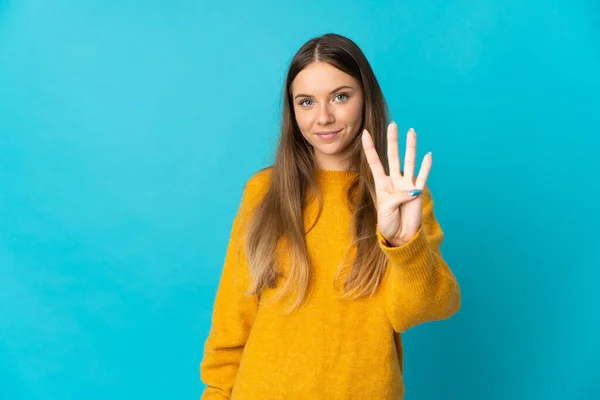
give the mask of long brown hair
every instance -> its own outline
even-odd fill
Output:
[[[245,247],[250,272],[251,282],[248,294],[260,294],[267,288],[274,288],[281,277],[286,279],[275,299],[294,294],[287,312],[291,312],[299,307],[309,293],[311,280],[311,268],[306,243],[303,216],[307,195],[311,194],[317,196],[320,216],[323,207],[321,194],[316,183],[316,166],[312,146],[304,139],[296,122],[290,86],[298,73],[315,61],[325,62],[350,75],[360,84],[364,95],[363,126],[372,135],[376,149],[385,169],[388,174],[386,129],[388,122],[388,108],[377,80],[364,54],[352,40],[336,34],[326,34],[308,41],[296,53],[289,66],[283,92],[283,111],[280,136],[267,192],[256,208],[248,226]],[[352,237],[356,252],[351,263],[341,263],[336,272],[335,287],[343,298],[356,298],[374,295],[386,270],[386,259],[377,244],[374,181],[361,144],[361,128],[345,151],[345,164],[351,169],[358,172],[356,179],[352,181],[347,194],[352,213]],[[281,239],[285,240],[290,262],[289,272],[285,278],[277,264],[277,249]]]

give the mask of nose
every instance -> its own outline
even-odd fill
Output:
[[[327,125],[332,123],[335,122],[333,111],[330,104],[326,103],[320,107],[319,108],[317,119],[318,124],[323,125]]]

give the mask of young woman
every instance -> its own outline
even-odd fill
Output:
[[[404,398],[401,333],[418,324],[450,317],[460,308],[460,289],[439,249],[444,235],[434,216],[432,199],[426,183],[432,162],[431,152],[424,157],[415,179],[416,135],[412,129],[408,131],[402,171],[399,154],[397,125],[388,123],[388,112],[384,97],[368,61],[354,42],[342,36],[331,34],[312,39],[302,46],[292,60],[285,84],[281,135],[273,165],[256,173],[248,180],[234,223],[214,306],[211,329],[205,345],[200,377],[207,386],[201,399],[371,400]]]

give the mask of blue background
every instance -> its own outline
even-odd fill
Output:
[[[600,4],[595,1],[377,1],[236,2],[160,1],[0,0],[0,399],[197,398],[202,390],[198,372],[232,221],[246,180],[258,169],[270,164],[278,132],[280,95],[286,67],[299,46],[313,36],[332,31],[347,35],[359,44],[371,62],[401,131],[414,127],[419,135],[418,153],[433,152],[434,165],[429,182],[436,204],[436,214],[446,234],[443,252],[462,286],[462,310],[450,320],[422,325],[405,333],[407,399],[600,399],[600,342],[598,222],[600,106]]]

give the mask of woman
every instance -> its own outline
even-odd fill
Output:
[[[202,400],[223,399],[328,399],[403,399],[401,332],[420,323],[448,318],[460,308],[460,287],[439,251],[444,234],[434,216],[432,199],[426,183],[432,161],[430,152],[424,157],[415,180],[416,134],[412,129],[407,133],[403,172],[400,168],[397,125],[388,123],[386,103],[373,72],[362,51],[351,40],[333,33],[307,41],[292,59],[285,84],[281,134],[274,165],[258,172],[248,180],[234,223],[214,307],[212,324],[201,365],[201,377],[206,386]]]

